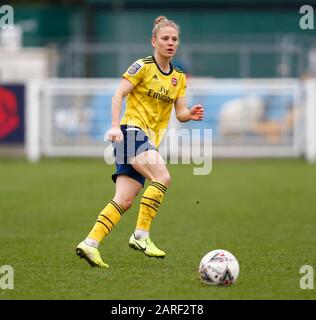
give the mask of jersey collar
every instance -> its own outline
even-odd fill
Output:
[[[159,71],[164,75],[170,75],[173,71],[173,65],[170,63],[169,62],[170,69],[168,73],[163,72],[160,68],[157,62],[156,61],[154,56],[152,56],[153,60],[155,63]]]

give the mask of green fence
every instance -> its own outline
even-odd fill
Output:
[[[285,61],[291,64],[291,76],[299,76],[305,68],[308,46],[302,43],[296,48],[296,39],[291,45],[293,50],[287,51],[287,57],[284,58],[282,43],[285,34],[309,36],[314,40],[315,31],[301,30],[299,26],[300,13],[298,1],[256,1],[230,1],[230,7],[225,1],[161,1],[159,9],[155,0],[145,7],[148,2],[134,1],[87,0],[80,6],[14,6],[15,14],[15,23],[24,25],[24,46],[41,46],[54,45],[58,47],[61,53],[60,76],[115,77],[137,57],[151,54],[150,39],[154,19],[162,14],[176,21],[181,27],[181,40],[182,48],[179,52],[178,63],[184,66],[191,75],[198,76],[231,77],[273,77],[280,76],[280,65]],[[123,52],[93,50],[95,44],[104,44],[109,48],[115,44],[125,44],[135,46],[139,45],[146,49]],[[69,75],[63,73],[65,69],[62,63],[69,63],[71,58],[65,56],[70,52],[82,65],[80,71]],[[70,44],[86,43],[87,49],[80,52],[72,51]],[[209,48],[201,51],[201,46],[205,46]],[[219,49],[227,46],[227,50]]]

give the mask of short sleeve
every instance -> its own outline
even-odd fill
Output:
[[[182,78],[180,84],[181,82],[181,86],[178,94],[178,97],[185,97],[186,95],[186,77],[184,73],[181,78]]]
[[[140,82],[142,78],[144,73],[145,65],[143,61],[142,60],[138,60],[132,64],[127,70],[126,72],[121,75],[128,80],[135,86]]]

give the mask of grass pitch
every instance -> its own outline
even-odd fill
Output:
[[[310,166],[301,160],[215,161],[210,176],[193,176],[193,167],[188,165],[169,166],[173,180],[153,225],[151,237],[168,254],[164,260],[150,258],[129,248],[128,240],[135,227],[140,197],[100,247],[101,256],[112,267],[108,269],[91,268],[86,262],[75,255],[75,247],[87,234],[93,225],[99,212],[113,195],[114,187],[110,177],[114,167],[103,164],[103,160],[52,159],[31,165],[21,160],[0,160],[0,183],[0,265],[12,265],[14,269],[14,290],[0,290],[0,299],[235,299],[315,299],[315,290],[301,290],[299,269],[303,265],[316,265],[315,247],[316,239],[316,166]],[[229,287],[215,287],[202,284],[199,280],[197,273],[199,262],[207,252],[219,248],[226,249],[236,256],[240,265],[240,274],[236,284]]]

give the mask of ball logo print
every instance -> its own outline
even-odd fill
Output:
[[[234,282],[234,278],[231,273],[229,269],[226,269],[226,271],[222,277],[221,280],[223,285],[229,285],[233,283]]]
[[[206,284],[211,285],[220,285],[224,286],[231,285],[236,282],[239,274],[239,264],[237,260],[234,255],[229,252],[225,250],[220,249],[216,249],[206,254],[202,259],[199,266],[199,273],[201,281]]]

